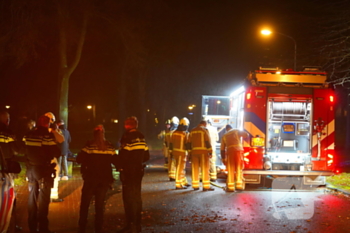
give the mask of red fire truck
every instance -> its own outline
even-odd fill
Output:
[[[325,185],[325,176],[333,175],[335,152],[334,148],[335,136],[334,91],[326,82],[327,74],[316,67],[306,67],[303,71],[283,70],[276,68],[263,68],[249,73],[245,84],[238,88],[229,96],[202,96],[202,116],[211,120],[221,136],[225,133],[224,126],[229,123],[235,128],[249,132],[250,138],[244,141],[244,176],[247,183],[260,183],[262,176],[276,177],[283,176],[298,176],[303,179],[303,185]],[[218,165],[218,170],[222,172],[223,166]],[[219,142],[216,150],[219,152]],[[220,162],[220,153],[217,154]]]

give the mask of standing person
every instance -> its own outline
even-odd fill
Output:
[[[168,119],[165,123],[165,130],[162,130],[158,135],[158,139],[162,140],[163,142],[163,153],[165,160],[164,166],[167,170],[168,168],[168,157],[169,157],[168,153],[168,149],[166,143],[166,135],[169,131],[171,125],[170,124],[170,119]]]
[[[176,176],[175,174],[176,182],[176,189],[187,189],[188,185],[189,186],[186,176],[186,165],[188,150],[188,140],[189,132],[188,134],[189,120],[185,117],[180,120],[180,123],[178,127],[173,133],[171,137],[170,144],[170,152],[175,160],[176,170]]]
[[[58,188],[60,177],[59,178],[60,170],[60,166],[58,162],[58,158],[54,157],[52,163],[56,164],[55,170],[56,172],[53,185],[50,196],[52,202],[61,202],[64,200],[60,198],[59,197]],[[50,119],[50,126],[49,131],[54,134],[55,140],[58,145],[63,143],[64,141],[64,137],[61,131],[55,122],[56,120],[55,116],[52,112],[48,112],[44,114]]]
[[[34,130],[30,131],[24,138],[26,147],[27,171],[26,175],[29,182],[28,187],[29,187],[28,210],[28,219],[29,229],[31,233],[37,232],[37,228],[39,228],[39,232],[46,233],[50,233],[49,226],[48,216],[50,199],[51,189],[53,185],[53,176],[55,173],[55,169],[56,164],[52,163],[53,158],[58,158],[60,155],[59,147],[57,146],[55,137],[52,132],[49,131],[50,123],[50,119],[46,116],[40,116],[37,123],[38,127]]]
[[[207,122],[207,128],[210,136],[212,148],[212,156],[209,161],[210,163],[209,169],[210,181],[214,181],[214,183],[217,179],[216,162],[217,155],[216,154],[216,144],[219,139],[219,137],[218,132],[216,127],[212,126],[212,124],[211,120],[208,119]]]
[[[63,120],[61,120],[57,121],[57,123],[58,128],[61,130],[63,137],[64,135],[65,140],[61,143],[60,144],[61,151],[61,155],[58,160],[58,163],[60,167],[60,172],[59,177],[61,177],[60,181],[61,180],[68,180],[68,165],[67,158],[69,150],[69,145],[71,142],[71,137],[70,133],[67,128]]]
[[[248,133],[237,129],[233,129],[231,125],[226,125],[226,132],[223,136],[221,142],[221,156],[226,166],[228,170],[226,192],[233,192],[237,189],[243,190],[245,186],[244,181],[242,169],[243,169],[243,147],[241,142],[241,138],[248,138]]]
[[[124,207],[126,218],[126,226],[118,232],[141,232],[141,215],[142,209],[141,186],[142,180],[144,173],[145,162],[149,160],[150,156],[148,148],[143,134],[137,130],[138,126],[138,122],[137,118],[132,116],[127,118],[124,123],[125,131],[120,141],[121,147],[114,163],[120,172],[120,177],[122,184],[122,191]]]
[[[214,189],[210,187],[209,166],[209,160],[211,156],[212,152],[212,148],[210,142],[210,138],[208,130],[206,129],[207,121],[201,121],[198,126],[191,130],[189,140],[191,150],[190,154],[192,165],[192,186],[194,190],[199,190],[199,173],[200,167],[202,172],[202,179],[203,191],[213,191]]]
[[[170,141],[172,133],[177,129],[179,123],[179,119],[175,116],[173,117],[172,117],[169,130],[166,134],[166,137],[165,142],[167,147],[168,155],[168,172],[169,180],[171,181],[175,181],[175,172],[176,170],[175,165],[175,161],[173,157],[171,155],[169,151]]]
[[[113,182],[114,181],[112,173],[112,162],[113,158],[116,154],[116,148],[114,148],[113,144],[109,142],[105,139],[105,131],[103,125],[97,125],[93,131],[93,140],[89,141],[77,156],[76,161],[81,164],[81,172],[84,182],[82,190],[79,223],[79,233],[85,233],[90,202],[93,196],[95,196],[95,233],[102,233],[103,222],[103,218],[106,194],[109,188],[110,189]]]
[[[9,127],[10,119],[10,114],[5,111],[0,111],[0,148],[2,155],[5,160],[3,164],[5,166],[8,168],[13,166],[12,163],[17,163],[15,157],[17,154],[16,139],[14,134]],[[1,220],[0,225],[0,230],[7,231],[8,227],[10,232],[15,226],[16,230],[21,230],[22,228],[16,225],[16,194],[13,195],[2,196],[1,203],[0,205],[9,207],[0,209],[1,216],[0,219]],[[16,177],[16,175],[12,173],[8,173],[10,182],[5,182],[5,177],[2,177],[4,182],[0,185],[9,190],[14,190],[14,183],[13,181]],[[18,166],[18,171],[16,171],[16,174],[22,170]],[[10,227],[9,227],[11,218],[12,218],[12,222]],[[5,172],[2,173],[5,175]]]

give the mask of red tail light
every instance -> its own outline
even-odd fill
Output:
[[[335,96],[331,95],[329,97],[330,102],[333,103],[334,101],[334,97]]]
[[[249,93],[251,92],[247,93],[246,98],[248,100],[252,99],[251,98],[251,93]]]

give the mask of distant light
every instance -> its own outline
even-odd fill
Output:
[[[219,100],[218,99],[217,104],[221,104],[221,101]]]
[[[193,109],[193,106],[189,106],[188,109],[191,110]]]
[[[266,35],[270,35],[272,32],[270,30],[264,29],[265,30],[261,30],[261,34]]]
[[[6,109],[10,109],[10,106],[8,105],[5,106]]]
[[[118,123],[118,119],[114,119],[113,122],[114,123]]]
[[[147,109],[147,112],[150,112],[150,109]]]
[[[87,105],[87,109],[92,109],[92,105]]]
[[[158,124],[159,123],[158,118],[155,118],[155,123]]]
[[[193,112],[189,112],[189,115],[193,115]]]

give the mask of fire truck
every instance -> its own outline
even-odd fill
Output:
[[[334,91],[326,82],[327,74],[316,67],[305,67],[302,71],[274,68],[261,68],[249,73],[243,85],[239,87],[229,96],[202,96],[202,115],[207,119],[211,119],[212,125],[217,127],[220,137],[225,133],[225,125],[230,124],[235,128],[249,132],[250,138],[243,141],[244,149],[244,175],[246,183],[260,184],[262,177],[280,177],[297,176],[301,178],[304,185],[324,185],[326,176],[333,175],[335,152],[335,128]],[[220,162],[220,144],[218,142],[215,148]],[[218,171],[224,171],[224,165],[218,164]]]

